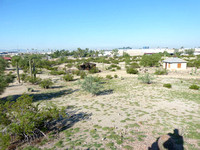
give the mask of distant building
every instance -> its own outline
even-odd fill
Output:
[[[143,49],[149,49],[149,46],[144,46]]]
[[[12,58],[10,57],[3,57],[3,59],[7,61],[11,61]]]
[[[163,68],[171,70],[183,70],[187,68],[187,61],[181,59],[176,57],[172,57],[174,58],[169,58],[163,61]]]

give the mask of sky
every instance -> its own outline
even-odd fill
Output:
[[[182,46],[187,47],[200,47],[200,14],[199,10],[200,4],[200,0],[0,0],[0,49],[74,49],[78,48],[103,49],[115,48],[127,46],[138,48],[145,46],[149,46],[153,48],[160,47],[178,48]]]

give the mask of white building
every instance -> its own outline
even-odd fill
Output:
[[[183,70],[187,68],[187,61],[180,59],[176,57],[172,57],[174,58],[169,58],[163,61],[163,68],[171,70]]]

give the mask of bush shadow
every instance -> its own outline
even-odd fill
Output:
[[[78,89],[72,90],[74,89],[66,89],[68,90],[64,90],[53,92],[44,93],[28,94],[28,95],[33,97],[33,102],[35,102],[43,100],[50,100],[54,98],[61,97],[61,96],[71,94],[77,91],[78,91]],[[15,100],[24,94],[18,94],[20,95],[15,95],[4,97],[0,99],[1,103],[4,103],[8,101],[17,101]]]
[[[97,95],[108,95],[113,93],[113,90],[111,89],[107,90],[104,90],[97,93]]]
[[[174,129],[174,133],[169,133],[167,134],[171,137],[166,141],[164,142],[162,146],[167,150],[184,150],[184,146],[183,148],[184,143],[183,136],[179,135],[179,131],[178,129]],[[160,137],[151,145],[152,146],[147,149],[149,150],[160,150],[159,147],[158,142]]]

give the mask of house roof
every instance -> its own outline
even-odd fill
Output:
[[[174,58],[169,58],[165,60],[163,60],[163,62],[170,63],[186,63],[187,61],[181,59],[176,57],[172,57]]]
[[[4,60],[11,60],[11,57],[3,57]]]

